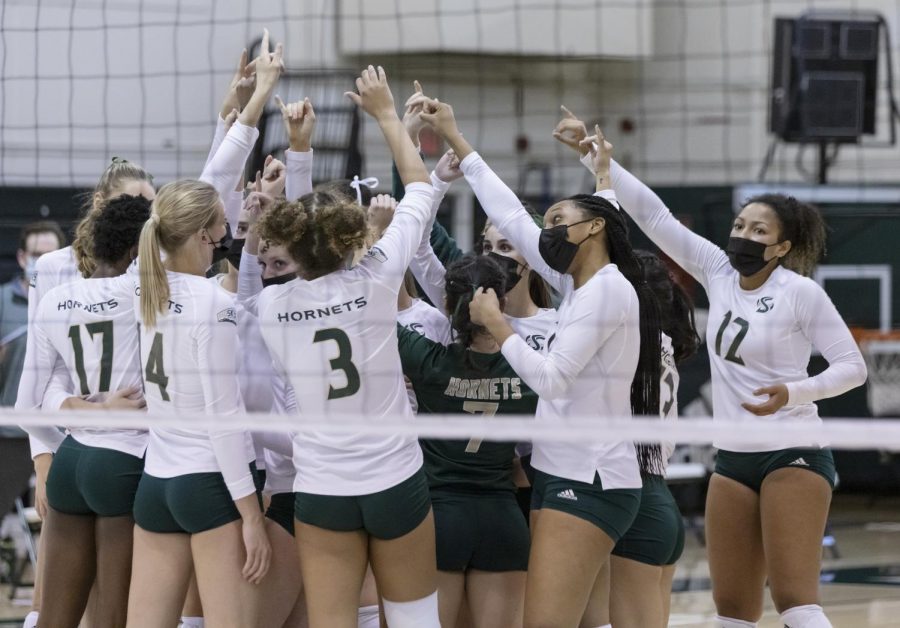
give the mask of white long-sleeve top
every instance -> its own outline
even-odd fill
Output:
[[[716,245],[692,232],[678,221],[655,193],[614,161],[611,170],[612,185],[623,207],[651,240],[704,287],[709,297],[710,307],[706,337],[711,366],[714,417],[721,420],[753,420],[765,424],[784,419],[820,421],[814,401],[841,394],[864,383],[867,373],[863,358],[847,327],[823,288],[812,280],[779,266],[762,286],[754,290],[744,290],[739,283],[740,276],[730,264],[726,253]],[[753,394],[755,389],[781,383],[788,385],[788,404],[770,416],[757,417],[740,407],[745,402],[756,404],[766,400]],[[722,449],[747,452],[775,450],[792,447],[818,447],[826,444],[785,438],[767,438],[754,445],[741,445],[723,440],[714,443]],[[822,353],[830,366],[820,374],[811,378],[806,371],[813,347]]]
[[[15,405],[15,409],[35,409],[41,407],[50,410],[58,410],[66,399],[74,394],[65,368],[61,361],[57,363],[55,374],[47,384],[39,383],[37,375],[38,370],[34,328],[39,304],[45,294],[55,287],[69,282],[79,277],[77,265],[72,247],[68,246],[61,249],[44,254],[37,261],[34,274],[30,279],[28,294],[28,326],[24,362]],[[28,428],[32,457],[55,452],[65,435],[56,428]]]
[[[47,293],[40,303],[34,327],[38,385],[47,385],[52,377],[54,366],[59,359],[63,361],[78,393],[89,397],[97,397],[109,392],[141,385],[141,372],[137,330],[133,306],[134,279],[130,275],[113,278],[77,280],[58,286]],[[99,429],[79,427],[69,429],[70,436],[84,445],[111,449],[143,458],[147,443],[147,431],[143,429]],[[55,450],[57,430],[50,428],[51,439],[43,444]],[[40,438],[42,432],[34,434]]]
[[[519,335],[512,335],[502,344],[501,351],[513,368],[540,397],[536,413],[537,421],[565,427],[566,417],[598,416],[598,425],[604,417],[631,417],[630,389],[637,367],[640,343],[638,298],[632,286],[614,264],[607,264],[576,291],[571,277],[551,270],[539,253],[538,244],[541,230],[533,221],[516,196],[485,163],[477,153],[471,153],[459,165],[492,222],[520,251],[532,269],[540,273],[563,297],[558,312],[558,321],[542,351],[535,351]],[[634,447],[631,442],[562,444],[537,440],[533,444],[532,466],[549,474],[589,483],[598,475],[605,489],[640,488],[642,484]]]
[[[258,297],[258,311],[263,337],[279,372],[288,378],[303,413],[317,418],[366,415],[376,422],[383,416],[413,418],[402,375],[396,330],[397,297],[404,275],[428,221],[432,189],[427,183],[408,184],[405,195],[384,235],[357,266],[308,281],[299,279],[264,289]],[[305,432],[294,436],[294,462],[297,472],[295,491],[331,495],[361,495],[385,490],[412,476],[422,466],[422,454],[415,437],[385,435],[342,435]]]
[[[288,201],[292,202],[313,191],[312,178],[313,148],[308,151],[301,152],[285,150],[285,166],[286,170],[285,195]]]

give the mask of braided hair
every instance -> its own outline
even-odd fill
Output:
[[[630,283],[636,292],[639,304],[640,348],[637,369],[631,385],[631,406],[633,415],[659,416],[661,365],[661,320],[659,304],[653,292],[644,277],[643,266],[629,240],[627,223],[622,212],[609,201],[599,196],[580,194],[565,199],[580,209],[586,218],[600,217],[605,220],[606,245],[610,260]],[[637,444],[638,464],[644,474],[660,468],[662,461],[661,445],[657,444]]]
[[[672,339],[675,363],[679,363],[695,354],[702,342],[696,328],[693,304],[690,298],[684,290],[674,279],[661,259],[652,252],[644,250],[635,250],[636,255],[643,265],[644,278],[655,295],[660,306],[662,331]]]
[[[477,335],[487,333],[485,328],[472,322],[469,311],[469,305],[477,289],[493,289],[499,299],[503,299],[506,293],[505,286],[505,275],[496,261],[487,256],[469,253],[449,265],[446,270],[445,280],[446,308],[451,320],[451,326],[455,333],[455,342],[468,350]],[[467,367],[477,368],[467,351],[466,356]]]

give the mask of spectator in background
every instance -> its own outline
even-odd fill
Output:
[[[60,248],[65,245],[65,236],[58,224],[52,221],[39,221],[24,226],[21,232],[19,246],[16,255],[22,273],[7,283],[0,286],[0,406],[12,406],[15,402],[24,358],[27,323],[28,297],[29,283],[32,279],[37,259],[43,254]]]

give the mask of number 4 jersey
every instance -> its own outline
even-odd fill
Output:
[[[106,392],[141,386],[139,345],[133,300],[134,278],[124,275],[116,278],[81,279],[53,288],[41,299],[36,315],[34,330],[37,353],[37,380],[42,386],[48,383],[58,358],[62,360],[74,385],[75,394],[94,400],[102,399]],[[147,431],[139,429],[99,429],[69,428],[71,436],[84,445],[112,449],[143,458],[147,443]]]

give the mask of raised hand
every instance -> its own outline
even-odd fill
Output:
[[[349,92],[345,94],[368,114],[377,120],[382,121],[397,118],[393,97],[387,82],[386,74],[380,65],[377,69],[371,65],[362,71],[356,82],[358,93]]]
[[[419,147],[419,134],[426,125],[421,118],[421,114],[423,110],[424,103],[427,99],[423,92],[421,85],[416,79],[414,82],[414,93],[406,100],[404,114],[402,120],[403,124],[414,144]]]
[[[455,153],[452,149],[445,152],[445,153],[438,162],[435,167],[434,172],[438,178],[446,183],[449,183],[464,176],[463,172],[459,168],[460,161]]]
[[[560,142],[584,155],[588,155],[589,149],[581,142],[587,137],[588,133],[584,122],[579,119],[569,110],[565,106],[561,105],[561,109],[563,116],[553,131],[553,137]]]
[[[448,140],[459,133],[453,109],[449,104],[443,103],[436,99],[425,99],[423,106],[423,111],[420,115],[421,119],[435,130],[439,135]]]
[[[260,184],[261,192],[271,197],[277,197],[282,196],[285,188],[286,176],[286,169],[284,164],[269,154],[264,162],[264,169],[261,175]]]
[[[239,111],[243,109],[249,101],[255,89],[256,78],[253,65],[248,63],[248,53],[245,48],[242,52],[240,59],[230,83],[220,113],[221,117],[225,119],[231,111],[235,109]]]
[[[281,43],[276,44],[274,53],[270,51],[269,32],[265,30],[263,36],[259,56],[246,66],[252,68],[256,75],[256,87],[251,98],[240,114],[239,121],[243,124],[249,126],[256,126],[284,68],[283,57],[283,47]]]
[[[596,177],[597,191],[610,188],[610,181],[609,176],[613,145],[607,141],[600,128],[599,125],[595,125],[595,134],[581,140],[580,145],[585,147],[591,156],[591,165]]]
[[[370,231],[374,236],[376,240],[380,238],[391,222],[398,203],[394,198],[386,194],[380,194],[372,197],[367,213],[367,220]]]
[[[309,98],[293,103],[285,104],[280,97],[276,95],[275,100],[282,113],[283,121],[289,140],[291,151],[300,152],[308,152],[311,148],[311,138],[315,129],[316,117],[314,110]]]
[[[498,319],[503,319],[498,297],[493,289],[484,289],[479,287],[476,291],[469,305],[470,320],[475,324],[487,327]]]

